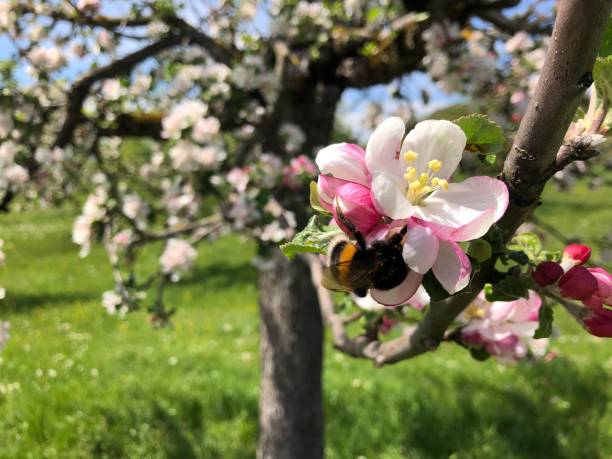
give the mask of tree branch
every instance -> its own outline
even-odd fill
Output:
[[[159,40],[133,53],[127,55],[109,64],[95,69],[80,78],[74,83],[68,96],[68,101],[66,109],[66,117],[62,126],[56,138],[54,147],[64,147],[70,142],[74,130],[82,118],[81,107],[91,88],[95,83],[104,79],[111,78],[129,72],[138,64],[164,50],[180,44],[184,37],[177,35],[167,35]]]

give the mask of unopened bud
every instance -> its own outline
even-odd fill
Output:
[[[544,261],[537,265],[536,269],[532,273],[532,277],[535,282],[542,287],[550,285],[554,283],[562,276],[564,272],[562,267],[558,263],[550,261]]]
[[[591,253],[591,248],[587,246],[580,244],[569,244],[564,250],[563,255],[563,259],[562,263],[564,267],[567,265],[566,269],[569,269],[569,267],[574,266],[581,265],[585,263],[589,260]]]
[[[581,266],[575,266],[562,276],[558,284],[562,296],[576,300],[581,300],[589,297],[596,292],[598,285],[596,278],[585,268]]]

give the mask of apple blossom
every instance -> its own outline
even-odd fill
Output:
[[[181,239],[169,239],[159,261],[163,272],[178,274],[189,270],[192,266],[197,255],[197,251],[192,246],[189,242]]]
[[[99,8],[100,4],[100,0],[79,0],[77,4],[77,9],[80,11],[95,11]]]
[[[206,114],[208,110],[208,106],[203,102],[196,100],[187,100],[175,106],[172,110],[162,121],[163,130],[162,135],[163,138],[178,138],[182,130],[192,126]]]
[[[476,239],[483,236],[504,213],[508,204],[508,192],[504,183],[497,179],[481,176],[471,177],[460,183],[447,183],[459,163],[466,144],[466,136],[456,124],[442,120],[431,120],[420,122],[408,133],[402,144],[405,128],[401,118],[392,117],[383,122],[373,133],[367,145],[365,158],[368,171],[371,177],[371,187],[374,206],[383,214],[395,220],[411,219],[411,225],[404,248],[404,259],[411,268],[422,275],[431,268],[445,289],[452,294],[464,288],[468,283],[471,270],[469,260],[457,242]]]
[[[528,299],[521,298],[517,300],[506,302],[497,301],[492,303],[487,302],[482,291],[475,301],[460,315],[459,320],[466,324],[461,330],[461,336],[464,343],[472,347],[483,348],[501,362],[506,363],[522,359],[527,356],[529,349],[537,356],[542,356],[546,350],[542,346],[547,340],[536,340],[532,338],[535,331],[538,327],[538,313],[542,303],[540,297],[533,291],[529,291]]]
[[[612,311],[604,309],[599,310],[588,310],[585,314],[581,321],[585,329],[592,335],[599,337],[612,338]]]
[[[121,317],[124,317],[128,311],[128,307],[122,303],[123,301],[120,295],[114,291],[105,291],[102,296],[102,305],[111,316],[117,314]]]
[[[51,47],[47,48],[40,46],[36,46],[27,54],[28,58],[34,66],[49,71],[56,70],[65,64],[65,57],[62,50],[58,47]]]

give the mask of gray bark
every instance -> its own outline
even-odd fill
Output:
[[[260,343],[262,363],[260,406],[260,435],[257,457],[261,459],[280,459],[319,458],[323,456],[323,419],[321,378],[322,368],[322,347],[323,333],[322,320],[315,291],[311,282],[309,270],[302,260],[289,261],[278,251],[274,251],[260,272],[259,284],[260,294]]]
[[[266,255],[259,277],[260,305],[260,342],[261,358],[260,431],[257,457],[261,459],[315,459],[323,457],[324,439],[324,425],[322,401],[323,324],[316,291],[312,283],[308,266],[301,258],[289,262],[276,247],[262,248]],[[335,109],[343,88],[318,85],[285,89],[275,110],[275,122],[270,123],[264,146],[273,151],[279,151],[276,147],[279,143],[275,137],[281,121],[289,121],[299,126],[304,131],[307,140],[300,153],[313,156],[315,147],[328,144],[332,133]],[[286,208],[295,212],[299,228],[305,225],[308,196],[298,191],[279,190],[278,198]]]

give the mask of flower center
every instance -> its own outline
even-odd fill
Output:
[[[439,172],[443,164],[439,159],[432,159],[427,164],[428,167],[427,172],[422,172],[417,176],[418,172],[416,168],[412,166],[407,167],[404,178],[408,184],[406,191],[406,198],[414,205],[420,205],[424,199],[434,191],[440,188],[446,191],[448,190],[448,181],[440,178],[434,175]],[[406,162],[410,164],[418,158],[418,153],[410,150],[403,155]]]
[[[485,317],[486,313],[484,309],[472,303],[467,309],[466,307],[465,313],[467,316],[473,319],[481,319]]]

